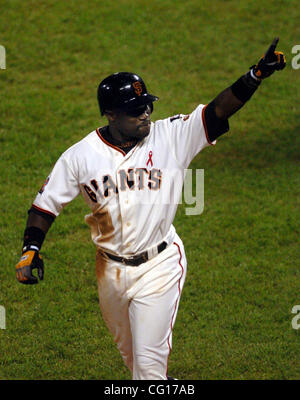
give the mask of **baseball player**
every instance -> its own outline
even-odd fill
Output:
[[[81,193],[91,210],[85,219],[91,230],[91,237],[96,246],[96,273],[100,306],[103,318],[117,345],[123,359],[135,380],[160,380],[171,379],[168,375],[168,359],[172,346],[172,333],[186,274],[187,262],[182,242],[172,225],[184,179],[184,171],[196,155],[207,146],[215,144],[218,137],[229,130],[228,118],[243,106],[251,97],[265,78],[286,66],[283,53],[275,51],[279,38],[275,38],[265,55],[245,74],[206,105],[201,104],[187,116],[181,114],[154,122],[150,121],[153,105],[158,98],[148,92],[142,79],[134,73],[120,72],[106,77],[98,86],[98,100],[101,114],[107,118],[108,124],[93,131],[62,154],[37,195],[29,211],[21,258],[16,267],[16,274],[19,282],[25,284],[35,284],[44,277],[44,267],[40,250],[50,226],[65,206]],[[31,272],[37,268],[38,278]]]

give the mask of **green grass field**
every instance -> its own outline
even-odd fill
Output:
[[[206,104],[244,73],[258,60],[276,35],[281,37],[278,48],[286,53],[287,67],[264,82],[247,105],[230,120],[230,132],[223,136],[215,147],[206,149],[193,160],[191,167],[205,170],[205,209],[201,216],[185,216],[185,204],[179,206],[174,224],[185,245],[188,262],[188,272],[173,336],[173,349],[169,362],[169,373],[180,379],[269,379],[300,379],[299,349],[300,330],[292,329],[292,307],[300,302],[299,206],[300,192],[300,121],[299,104],[300,71],[292,68],[292,47],[300,42],[300,9],[298,0],[237,1],[177,0],[128,1],[29,1],[12,0],[0,3],[0,44],[7,48],[6,70],[0,70],[1,216],[1,245],[0,304],[6,308],[6,330],[0,330],[0,379],[131,379],[129,374],[103,322],[98,305],[94,260],[95,249],[83,217],[90,212],[80,197],[65,208],[50,230],[42,250],[45,263],[45,281],[35,286],[20,285],[15,278],[15,265],[19,259],[27,213],[32,201],[60,154],[71,145],[107,121],[100,119],[95,93],[100,80],[116,71],[134,71],[144,78],[149,90],[160,97],[153,114],[153,120],[191,111],[200,103]]]

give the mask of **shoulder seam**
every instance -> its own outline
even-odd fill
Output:
[[[174,159],[178,165],[181,169],[184,169],[184,165],[180,163],[175,155],[174,149],[172,144],[168,128],[166,131],[167,131],[167,140],[169,144],[170,149]],[[167,124],[169,123],[171,124],[172,122],[170,120],[171,117],[168,117],[167,120]]]

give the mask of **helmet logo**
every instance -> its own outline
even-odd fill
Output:
[[[138,81],[134,82],[132,85],[134,88],[135,92],[139,97],[142,93],[142,89],[143,91],[141,83]]]

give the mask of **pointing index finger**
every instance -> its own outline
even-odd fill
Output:
[[[265,57],[263,58],[267,58],[269,57],[273,54],[279,41],[279,37],[275,37],[272,43],[269,48],[265,54]]]

